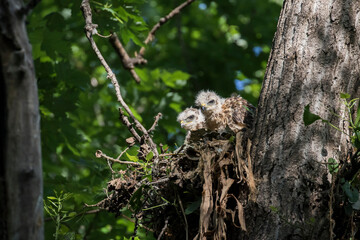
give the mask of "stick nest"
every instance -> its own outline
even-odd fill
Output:
[[[128,170],[121,172],[120,176],[109,181],[106,189],[107,197],[98,203],[93,205],[119,216],[124,209],[130,209],[136,222],[135,231],[140,224],[149,230],[153,231],[155,235],[164,239],[225,239],[230,238],[226,233],[228,228],[238,228],[240,232],[246,234],[246,227],[244,211],[250,200],[255,202],[256,189],[251,167],[251,160],[249,152],[251,144],[248,139],[249,131],[245,130],[236,134],[208,132],[204,130],[193,131],[187,142],[174,152],[170,153],[162,150],[156,165],[152,159],[143,160],[151,163],[147,166],[135,167],[129,165]],[[155,176],[150,170],[149,166],[158,169]],[[149,155],[141,153],[141,147],[138,156]]]

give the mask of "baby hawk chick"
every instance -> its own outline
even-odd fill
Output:
[[[224,131],[227,126],[234,132],[236,133],[245,127],[251,125],[254,107],[244,99],[239,96],[231,97],[226,99],[222,98],[215,93],[211,91],[201,91],[196,98],[195,104],[203,109],[202,110],[205,117],[206,126],[209,130],[216,131]]]
[[[205,128],[205,118],[200,109],[194,108],[186,108],[185,110],[178,115],[177,120],[181,125],[181,127],[189,131],[195,131],[200,129]]]

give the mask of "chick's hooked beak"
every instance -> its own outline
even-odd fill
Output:
[[[181,121],[180,122],[181,127],[183,127],[185,124],[183,120]]]
[[[201,105],[201,109],[204,110],[206,109],[206,104],[202,103]]]

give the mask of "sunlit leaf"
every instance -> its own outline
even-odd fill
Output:
[[[309,104],[306,106],[305,106],[304,110],[303,119],[305,126],[307,126],[320,119],[322,119],[321,117],[315,114],[311,113],[309,108],[310,108]]]

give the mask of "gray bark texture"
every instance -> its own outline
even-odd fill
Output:
[[[330,179],[326,164],[328,158],[343,159],[349,148],[347,136],[319,121],[305,128],[303,120],[304,107],[310,103],[310,110],[343,130],[348,131],[346,122],[332,115],[331,110],[346,118],[345,108],[339,93],[350,93],[352,98],[360,97],[360,2],[351,0],[285,0],[283,6],[275,35],[259,102],[254,129],[251,154],[254,162],[254,172],[257,183],[257,200],[247,211],[248,239],[329,239],[330,234],[329,221],[329,201]]]
[[[27,35],[25,22],[27,10],[21,0],[1,0],[0,5],[0,77],[1,101],[1,138],[0,191],[0,238],[15,240],[43,240],[43,235],[42,170],[40,136],[40,120],[37,87],[31,50],[31,46]]]

